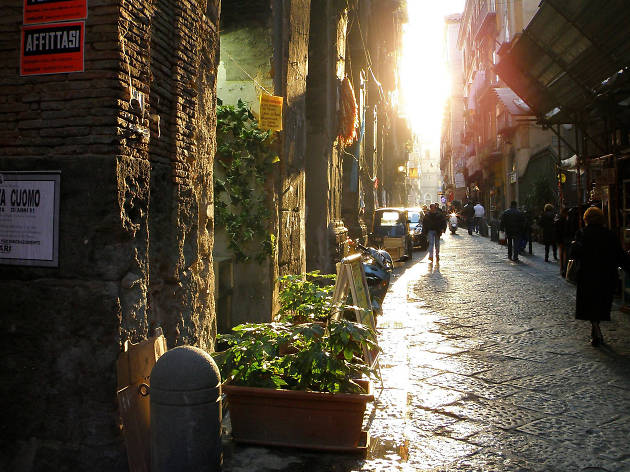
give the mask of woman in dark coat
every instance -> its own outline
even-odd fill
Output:
[[[610,321],[610,314],[612,305],[613,295],[618,282],[617,268],[621,265],[626,271],[630,271],[630,257],[622,249],[618,238],[609,230],[605,227],[606,221],[603,213],[598,207],[591,207],[583,214],[586,227],[576,232],[576,241],[573,246],[571,256],[575,259],[579,259],[581,264],[577,279],[576,306],[576,319],[591,321],[592,327],[591,333],[593,346],[597,346],[604,342],[599,324],[603,321]]]
[[[545,246],[545,262],[549,262],[549,248],[552,247],[554,260],[557,260],[557,251],[554,222],[555,218],[555,214],[553,210],[553,204],[547,203],[544,207],[544,211],[539,220],[539,224],[542,229],[543,237],[543,242]]]

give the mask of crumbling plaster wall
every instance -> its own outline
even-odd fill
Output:
[[[240,98],[256,115],[259,111],[259,94],[265,90],[273,95],[272,64],[273,53],[271,24],[263,23],[259,17],[256,22],[245,22],[221,32],[220,42],[221,46],[221,56],[219,65],[218,96],[224,104],[235,105]]]
[[[0,395],[6,413],[0,428],[0,470],[127,470],[127,458],[118,422],[115,362],[125,340],[138,341],[147,337],[157,325],[164,327],[169,348],[187,343],[213,349],[214,321],[212,258],[212,157],[214,152],[215,86],[218,2],[161,0],[125,1],[89,0],[85,39],[85,72],[26,77],[19,76],[19,48],[23,1],[10,0],[0,22],[0,171],[61,170],[58,268],[39,268],[0,265],[3,299],[1,312]],[[144,93],[145,108],[131,105],[130,89]]]
[[[264,93],[274,94],[273,72],[272,67],[274,54],[273,45],[272,12],[267,2],[257,2],[258,9],[252,8],[249,16],[242,17],[234,24],[222,25],[220,41],[220,59],[217,89],[217,97],[226,105],[236,105],[240,98],[252,111],[256,117],[259,112],[259,94]],[[262,262],[237,262],[228,246],[227,236],[223,228],[217,228],[214,250],[215,260],[228,260],[222,264],[232,264],[232,281],[219,281],[219,298],[224,297],[228,292],[232,302],[222,306],[224,312],[229,309],[229,313],[217,311],[217,320],[224,330],[245,322],[271,322],[273,307],[273,290],[276,271],[274,257]],[[229,19],[238,5],[223,5],[224,11]],[[270,181],[266,188],[273,194],[274,187]],[[270,231],[275,231],[276,225],[269,221]],[[222,173],[221,165],[217,164],[215,171]],[[269,207],[274,199],[269,197]]]

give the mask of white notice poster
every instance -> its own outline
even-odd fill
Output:
[[[456,173],[455,176],[455,187],[458,188],[462,188],[466,186],[465,183],[464,175],[461,173]]]
[[[59,172],[50,173],[8,172],[0,171],[0,264],[43,266],[58,266],[58,248],[59,192],[60,176]]]

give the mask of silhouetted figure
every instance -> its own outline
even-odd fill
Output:
[[[475,213],[474,206],[472,201],[468,201],[464,206],[462,211],[462,215],[465,219],[469,235],[473,235],[474,225],[474,217]]]
[[[435,254],[436,262],[439,262],[440,240],[440,236],[446,229],[446,219],[443,213],[436,204],[431,204],[429,211],[424,217],[423,222],[423,233],[427,234],[428,244],[428,259],[432,262]]]
[[[539,224],[542,230],[543,242],[545,246],[545,262],[549,262],[549,252],[550,246],[553,250],[553,256],[555,261],[557,258],[556,234],[554,221],[556,216],[552,204],[548,203],[544,206],[544,211],[539,218]]]
[[[619,239],[606,227],[606,220],[602,211],[596,207],[590,207],[584,214],[585,227],[577,232],[575,241],[572,245],[570,257],[580,261],[580,267],[577,278],[576,305],[576,319],[591,321],[591,342],[594,347],[603,343],[603,338],[600,327],[600,321],[610,321],[610,315],[614,291],[618,283],[618,273],[617,269],[620,265],[625,271],[630,271],[630,256],[622,250]]]
[[[505,210],[501,216],[500,223],[500,230],[505,231],[507,240],[508,258],[515,262],[519,262],[517,245],[520,237],[523,233],[525,224],[523,213],[517,209],[517,201],[512,201],[509,209]]]
[[[482,203],[478,202],[474,206],[474,221],[475,233],[479,234],[482,221],[485,215],[485,208],[480,204]]]

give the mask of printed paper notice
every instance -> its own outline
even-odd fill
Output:
[[[265,130],[271,130],[278,131],[282,130],[282,117],[283,97],[262,94],[260,98],[260,107],[259,128]]]
[[[456,173],[455,176],[455,187],[458,188],[462,188],[466,186],[465,183],[465,179],[463,174],[461,173]]]
[[[31,24],[51,22],[85,19],[87,16],[87,0],[24,0],[24,24]]]
[[[60,174],[5,173],[0,171],[0,264],[25,265],[57,266],[58,238],[59,187]]]

